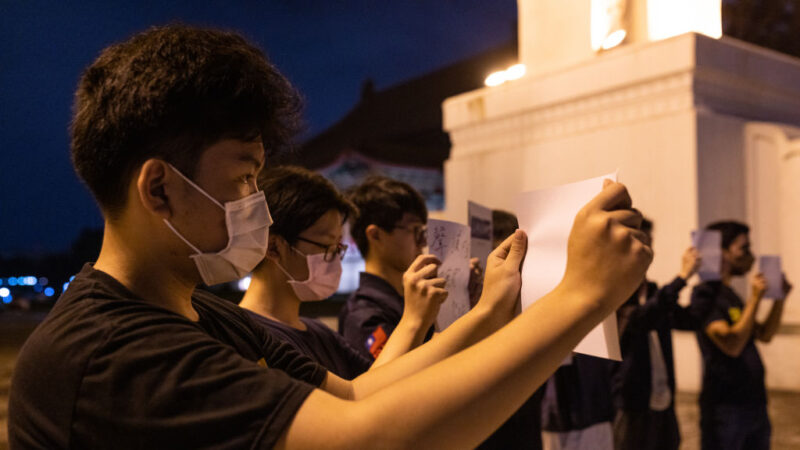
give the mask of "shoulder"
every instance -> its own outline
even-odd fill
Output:
[[[694,303],[700,301],[712,301],[719,295],[722,285],[720,282],[703,282],[693,287],[692,294],[692,302]]]

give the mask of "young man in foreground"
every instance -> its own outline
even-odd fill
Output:
[[[249,272],[265,256],[269,218],[264,197],[252,183],[265,161],[264,150],[279,147],[285,135],[286,112],[294,110],[289,86],[257,50],[235,34],[178,26],[151,29],[104,51],[82,78],[77,95],[72,148],[74,165],[100,205],[106,223],[103,244],[96,264],[86,265],[21,351],[10,392],[9,435],[12,448],[205,448],[367,448],[461,448],[475,446],[509,417],[555,369],[579,340],[629,296],[641,280],[653,256],[637,227],[642,216],[630,210],[631,199],[623,185],[607,181],[603,190],[577,214],[570,237],[566,272],[558,287],[512,321],[521,283],[520,268],[527,244],[525,234],[518,230],[488,257],[483,295],[476,307],[427,344],[351,381],[345,381],[272,339],[239,308],[206,294],[192,294],[196,284],[230,281]]]

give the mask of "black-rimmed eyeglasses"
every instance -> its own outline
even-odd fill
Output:
[[[348,247],[346,244],[338,243],[334,245],[328,245],[317,242],[298,236],[296,239],[319,247],[325,250],[323,258],[324,261],[329,262],[333,261],[337,256],[340,259],[342,259]]]

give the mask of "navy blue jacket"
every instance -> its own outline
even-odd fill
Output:
[[[339,331],[350,345],[366,357],[375,359],[382,349],[385,343],[400,321],[404,307],[404,299],[387,281],[380,277],[366,272],[360,272],[360,278],[359,287],[347,300],[339,315]],[[434,330],[432,326],[426,335],[425,342],[432,337]]]

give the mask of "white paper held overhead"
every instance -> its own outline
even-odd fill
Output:
[[[519,195],[516,202],[516,210],[520,226],[528,235],[528,247],[522,271],[522,306],[523,310],[556,287],[563,277],[566,267],[568,238],[576,215],[589,201],[602,191],[604,179],[617,180],[616,172],[607,175],[571,184],[528,192]],[[621,360],[616,318],[616,314],[611,314],[582,340],[574,350],[576,352],[616,360]]]
[[[692,240],[692,244],[698,251],[702,259],[700,267],[698,269],[698,275],[703,282],[720,280],[720,277],[722,252],[721,248],[722,238],[721,232],[717,230],[696,230],[691,233]]]
[[[767,283],[767,290],[764,295],[765,298],[770,299],[783,299],[783,279],[781,257],[776,255],[762,255],[759,259],[759,270],[765,276]]]

